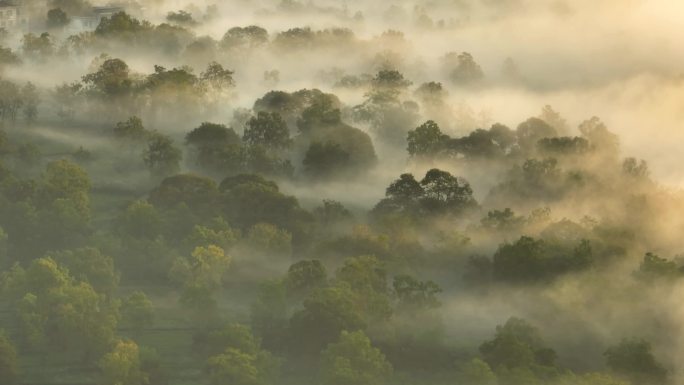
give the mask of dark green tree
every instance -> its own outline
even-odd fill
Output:
[[[381,385],[389,383],[393,372],[392,366],[381,351],[373,346],[367,336],[362,331],[348,332],[343,330],[338,341],[329,345],[321,354],[321,383],[325,385],[341,385],[345,384],[364,385]]]
[[[651,351],[651,345],[647,341],[638,339],[623,339],[620,343],[607,349],[604,353],[608,367],[617,374],[628,379],[634,384],[651,384],[656,385],[667,383],[667,370],[656,360]]]

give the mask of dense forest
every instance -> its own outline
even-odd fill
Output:
[[[669,1],[420,0],[372,1],[297,0],[221,1],[141,0],[111,4],[85,0],[0,1],[0,288],[0,385],[676,385],[684,382],[684,241],[684,198],[681,154],[684,89],[682,33],[672,23],[684,8]]]

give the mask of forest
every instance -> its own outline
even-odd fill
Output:
[[[684,383],[684,172],[681,155],[684,91],[683,6],[667,0],[391,0],[141,0],[110,3],[93,0],[0,1],[0,385],[676,385]]]

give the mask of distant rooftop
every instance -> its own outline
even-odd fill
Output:
[[[13,7],[17,6],[16,2],[9,0],[0,0],[0,8],[7,7]]]

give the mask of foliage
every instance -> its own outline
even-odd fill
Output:
[[[646,340],[632,339],[623,339],[620,343],[607,349],[604,353],[608,367],[617,374],[628,379],[633,383],[665,384],[667,380],[667,370],[656,360],[651,351],[651,346]]]
[[[392,367],[380,350],[372,346],[370,341],[362,331],[351,332],[343,331],[338,341],[329,345],[321,354],[321,380],[323,384],[338,385],[344,384],[379,385],[388,383],[393,371]]]

